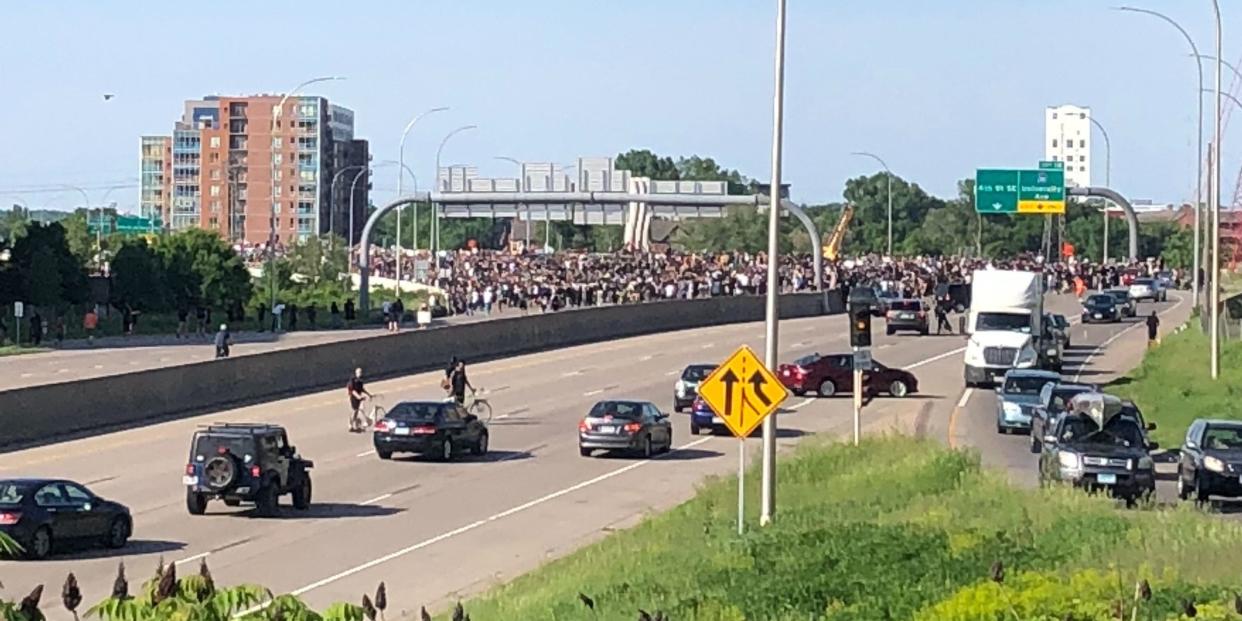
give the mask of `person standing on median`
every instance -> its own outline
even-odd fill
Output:
[[[1154,347],[1159,344],[1158,330],[1160,322],[1156,312],[1153,310],[1146,320],[1147,331],[1148,335],[1148,345],[1149,349]]]

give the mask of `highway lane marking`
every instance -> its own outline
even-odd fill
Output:
[[[210,551],[191,556],[174,562],[174,565],[180,565],[192,562],[196,560],[202,559],[207,557],[212,554]]]
[[[912,364],[905,367],[905,369],[913,369],[935,362],[953,355],[961,353],[965,351],[966,347],[960,347]]]
[[[393,495],[393,493],[386,493],[366,501],[359,503],[363,506],[371,505],[378,502],[391,498]]]
[[[475,521],[356,566],[294,590],[290,594],[298,596],[433,545],[453,538],[572,493],[598,484],[634,470],[661,460],[666,456],[685,451],[715,439],[709,436],[694,441],[672,450],[664,456],[657,456],[650,460],[639,461],[567,487],[479,520]],[[234,618],[241,617],[264,609],[268,604],[266,603],[238,613]]]
[[[707,343],[703,345],[702,344],[701,349],[705,349],[704,350],[713,348],[716,345],[713,343]]]
[[[961,398],[959,400],[957,406],[959,408],[964,408],[967,404],[973,393],[974,388],[967,388],[963,393]]]
[[[1074,382],[1078,382],[1083,372],[1089,364],[1096,354],[1119,338],[1123,335],[1140,326],[1145,327],[1145,322],[1136,322],[1117,333],[1093,349],[1083,360],[1079,365],[1074,377]],[[1175,304],[1161,311],[1156,311],[1157,316],[1163,315],[1176,309],[1183,303],[1185,298],[1181,296],[1175,296],[1177,300]]]
[[[570,372],[562,373],[560,377],[569,377],[578,376],[583,374],[583,370],[579,369],[580,370],[575,370]]]
[[[500,420],[508,418],[511,415],[507,413],[503,414],[496,416],[496,420]]]
[[[583,396],[592,396],[600,394],[604,392],[604,389],[597,389],[589,391],[583,393]]]
[[[975,389],[968,386],[964,391],[956,406],[953,410],[950,415],[948,426],[948,444],[951,449],[956,448],[956,427],[960,412],[966,407]]]
[[[648,361],[652,360],[655,356],[653,355],[645,355],[640,358],[640,361]]]
[[[374,450],[372,449],[356,455],[355,457],[360,458],[366,457],[375,454]]]
[[[671,370],[673,371],[666,372],[665,375],[667,376],[671,376],[679,374],[681,372],[678,370]]]

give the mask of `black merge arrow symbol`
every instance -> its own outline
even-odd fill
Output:
[[[740,380],[737,376],[731,369],[727,369],[724,375],[721,376],[721,381],[726,385],[725,406],[726,416],[733,416],[733,386]]]
[[[766,406],[770,406],[771,402],[763,390],[762,387],[766,385],[767,381],[759,371],[755,371],[748,382],[752,387],[756,397]]]

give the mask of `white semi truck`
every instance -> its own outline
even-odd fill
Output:
[[[971,284],[971,304],[967,327],[969,338],[964,355],[964,377],[966,385],[970,387],[993,383],[1011,369],[1039,368],[1044,365],[1044,284],[1042,274],[1035,272],[1004,270],[980,270],[973,273]]]

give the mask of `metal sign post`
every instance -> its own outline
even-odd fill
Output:
[[[855,446],[859,446],[861,439],[861,412],[863,405],[863,370],[871,366],[871,353],[868,348],[860,347],[854,347],[853,371],[853,441]]]
[[[14,302],[15,332],[15,339],[14,344],[20,347],[21,341],[21,320],[24,316],[24,304],[19,301]]]
[[[745,461],[745,438],[739,438],[738,494],[738,502],[737,529],[738,535],[744,534],[744,500],[745,496],[744,489]]]

